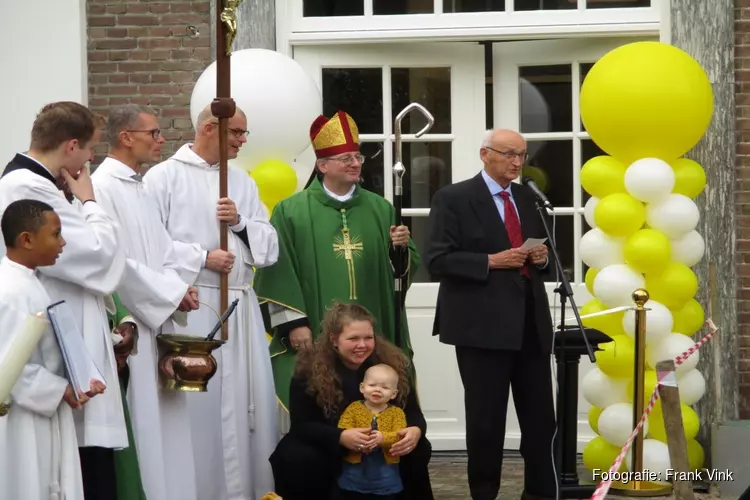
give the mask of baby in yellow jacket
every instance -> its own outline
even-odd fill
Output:
[[[375,498],[384,500],[394,498],[403,488],[398,464],[400,459],[389,454],[390,447],[400,439],[397,433],[406,427],[406,417],[402,409],[389,403],[398,395],[398,374],[390,365],[378,364],[367,369],[360,387],[364,400],[351,403],[341,415],[338,426],[342,429],[363,428],[369,427],[376,436],[374,443],[376,447],[370,452],[357,452],[349,451],[344,458],[344,467],[338,481],[340,499]]]

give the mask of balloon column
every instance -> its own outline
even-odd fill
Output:
[[[321,96],[316,84],[296,61],[278,52],[262,49],[246,49],[232,52],[231,91],[239,109],[243,110],[247,118],[248,140],[231,164],[246,171],[256,180],[262,200],[270,212],[278,201],[293,194],[300,185],[304,185],[312,171],[313,163],[293,161],[310,147],[309,126],[321,112]],[[199,113],[213,100],[216,92],[216,63],[212,63],[204,71],[196,83],[192,93],[190,106],[191,118],[196,128]]]
[[[579,248],[581,259],[589,267],[584,280],[594,299],[582,306],[581,316],[621,306],[633,306],[632,292],[644,287],[652,297],[646,304],[646,361],[644,392],[647,402],[656,386],[655,362],[676,357],[695,342],[691,337],[699,331],[704,321],[704,311],[695,298],[699,284],[692,268],[702,259],[705,247],[703,238],[696,230],[700,215],[694,200],[707,184],[702,166],[682,156],[695,146],[709,126],[713,110],[713,93],[707,74],[693,58],[676,47],[656,42],[640,42],[623,45],[602,57],[592,68],[583,82],[580,99],[582,121],[590,136],[607,155],[592,158],[584,164],[579,175],[583,188],[591,197],[585,204],[584,217],[592,229],[583,235]],[[608,470],[633,429],[634,311],[623,312],[584,319],[584,324],[608,334],[614,341],[601,345],[596,364],[582,381],[583,396],[590,403],[589,424],[598,435],[584,448],[583,459],[586,468]],[[696,368],[699,358],[698,351],[676,369],[691,468],[703,467],[704,451],[695,439],[699,430],[699,419],[692,407],[705,393],[705,378]],[[656,472],[669,468],[669,457],[659,401],[644,427],[643,468]],[[621,468],[631,466],[628,458]]]

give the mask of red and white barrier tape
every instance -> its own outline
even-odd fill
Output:
[[[662,385],[665,378],[674,372],[667,372],[665,373],[657,373],[658,382],[640,419],[636,427],[629,437],[606,475],[607,479],[600,482],[590,500],[603,500],[611,486],[615,474],[620,468],[634,440],[644,425],[656,402],[659,396],[658,387]],[[711,319],[707,319],[704,324],[710,329],[709,333],[680,355],[674,359],[675,364],[679,365],[683,363],[693,354],[701,348],[715,334],[718,329]]]

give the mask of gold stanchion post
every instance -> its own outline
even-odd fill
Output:
[[[649,309],[644,306],[650,297],[645,289],[638,289],[633,292],[632,297],[635,304],[635,355],[633,385],[633,430],[638,424],[646,406],[644,386],[646,363],[645,355],[646,351],[646,314]],[[628,482],[612,482],[612,488],[617,490],[621,495],[647,497],[668,495],[672,490],[671,485],[655,483],[642,479],[649,474],[637,474],[644,472],[643,467],[643,443],[644,435],[642,430],[634,440],[630,448],[632,469],[628,473]]]

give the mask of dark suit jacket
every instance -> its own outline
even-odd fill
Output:
[[[526,298],[520,269],[489,269],[489,255],[512,248],[502,219],[481,173],[471,179],[448,186],[438,191],[433,199],[429,220],[428,239],[425,260],[429,272],[440,281],[433,335],[439,335],[440,341],[451,345],[493,349],[520,350],[523,340]],[[552,325],[547,296],[541,274],[554,270],[555,265],[550,251],[548,264],[544,271],[533,265],[529,266],[534,299],[536,327],[543,351],[550,352],[552,341]],[[536,207],[534,194],[525,186],[514,183],[511,188],[518,212],[524,238],[545,238],[546,234]]]

